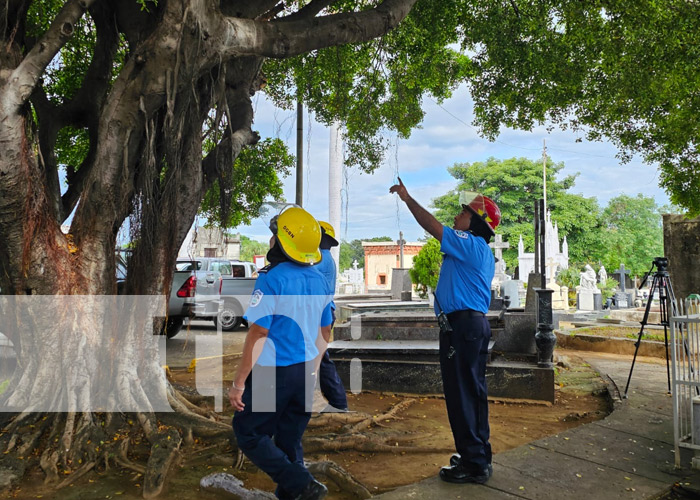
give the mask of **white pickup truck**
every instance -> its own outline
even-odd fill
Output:
[[[231,331],[239,327],[242,321],[242,316],[248,306],[254,287],[257,276],[257,268],[254,263],[250,262],[230,260],[230,272],[226,272],[225,268],[220,269],[223,282],[221,297],[223,304],[218,316],[214,320],[215,324],[219,323],[223,331]]]
[[[167,329],[168,338],[176,335],[182,327],[183,320],[187,317],[213,320],[215,324],[220,324],[223,331],[232,331],[239,327],[243,321],[242,316],[248,306],[258,275],[256,265],[250,262],[204,257],[200,257],[189,260],[178,260],[177,262],[169,304],[169,318]],[[196,267],[196,275],[192,272]]]
[[[175,336],[181,330],[185,318],[208,318],[215,319],[219,312],[222,304],[221,297],[223,282],[221,269],[225,272],[230,272],[230,263],[226,260],[202,257],[190,259],[178,259],[176,262],[168,305],[168,319],[163,333],[169,338]]]

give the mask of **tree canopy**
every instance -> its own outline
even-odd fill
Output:
[[[253,262],[254,255],[266,255],[269,249],[269,244],[254,240],[244,235],[240,235],[241,244],[240,255],[240,260],[244,261]]]
[[[684,0],[618,0],[607,2],[547,0],[535,2],[505,1],[470,2],[472,9],[463,14],[462,22],[467,27],[462,47],[475,51],[468,81],[475,101],[476,122],[488,137],[495,137],[503,125],[529,129],[538,123],[548,122],[581,130],[590,139],[608,138],[619,147],[621,160],[629,160],[634,153],[639,153],[648,161],[659,166],[661,183],[674,203],[697,215],[700,211],[700,187],[698,146],[700,101],[700,69],[696,63],[700,55],[700,3]]]
[[[608,270],[618,269],[620,264],[624,264],[634,274],[641,276],[649,269],[654,258],[664,255],[662,219],[659,208],[653,199],[640,194],[635,197],[624,195],[611,199],[603,211],[601,217],[601,224],[603,228],[600,241],[600,259],[605,265]]]
[[[513,270],[517,263],[517,244],[522,234],[526,250],[534,250],[534,202],[543,197],[542,162],[521,158],[502,159],[488,158],[485,162],[458,163],[446,169],[459,182],[454,190],[433,200],[433,205],[436,209],[435,216],[441,223],[451,226],[454,217],[461,209],[458,202],[459,192],[463,190],[480,192],[494,200],[499,206],[502,216],[501,223],[497,230],[511,246],[503,255],[508,267]],[[569,252],[572,261],[586,261],[591,258],[590,249],[597,239],[600,227],[598,202],[594,199],[567,192],[574,186],[576,175],[570,175],[558,180],[558,175],[565,166],[562,162],[547,160],[547,203],[553,219],[558,223],[560,237],[568,236]]]

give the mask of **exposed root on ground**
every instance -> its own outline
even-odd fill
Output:
[[[372,418],[372,415],[362,412],[353,412],[351,413],[323,413],[311,418],[307,427],[309,428],[328,427],[352,424],[365,421]]]
[[[158,435],[152,442],[151,450],[144,476],[143,497],[148,499],[157,497],[161,492],[165,483],[167,473],[171,466],[179,455],[179,451],[182,440],[178,431],[173,428],[168,428],[158,434]]]
[[[334,452],[350,450],[367,452],[414,453],[431,453],[450,452],[451,448],[416,447],[400,445],[398,439],[386,436],[372,436],[357,433],[349,434],[328,436],[310,437],[303,439],[303,448],[306,453]],[[394,446],[385,442],[390,439],[394,441]],[[411,440],[416,436],[410,436]]]
[[[314,462],[307,464],[307,468],[312,475],[317,478],[322,477],[334,482],[343,492],[348,492],[352,494],[357,498],[362,499],[366,499],[372,496],[370,492],[361,482],[356,479],[347,471],[334,462],[330,461],[322,461],[320,462]]]
[[[396,404],[388,411],[382,414],[365,419],[346,429],[346,433],[354,433],[359,432],[373,425],[383,426],[382,421],[386,420],[400,418],[396,416],[396,414],[406,409],[416,402],[416,399],[406,399]]]
[[[176,412],[155,414],[146,412],[133,414],[103,413],[24,413],[9,421],[0,432],[0,470],[8,480],[10,489],[19,484],[28,469],[37,468],[45,473],[44,482],[53,492],[73,483],[93,470],[107,471],[112,466],[129,470],[144,476],[143,485],[143,498],[154,498],[162,492],[170,469],[177,462],[182,444],[194,445],[194,436],[214,442],[214,447],[230,446],[231,426],[223,422],[197,407],[198,412],[183,398],[174,396],[173,401]],[[130,444],[143,442],[144,436],[150,446],[147,463],[143,464],[129,457]]]
[[[130,439],[123,439],[118,447],[118,451],[113,458],[114,462],[118,465],[123,468],[128,469],[143,475],[146,473],[146,467],[140,465],[135,463],[128,458],[127,453],[130,442]]]

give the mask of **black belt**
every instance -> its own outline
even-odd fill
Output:
[[[453,317],[465,316],[468,317],[484,317],[485,315],[483,312],[469,309],[461,310],[451,312],[447,314],[448,318]]]

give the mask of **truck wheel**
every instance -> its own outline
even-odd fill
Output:
[[[169,339],[177,335],[181,330],[183,326],[183,318],[179,317],[173,317],[167,319],[164,323],[159,333],[161,335],[165,335]]]
[[[242,315],[241,317],[240,307],[237,303],[229,301],[225,301],[222,310],[216,318],[214,318],[214,323],[216,326],[219,322],[223,331],[232,331],[239,327],[242,321]]]

